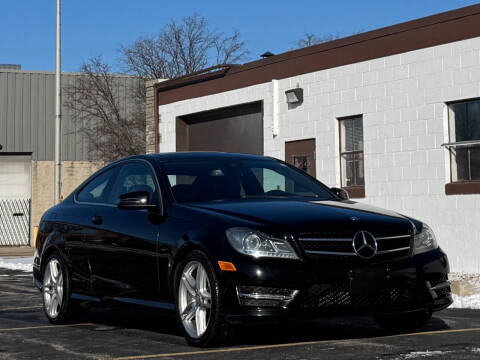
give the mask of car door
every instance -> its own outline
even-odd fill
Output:
[[[155,299],[158,293],[158,273],[156,256],[160,217],[147,210],[132,210],[118,209],[117,206],[120,196],[124,194],[139,191],[148,191],[151,204],[158,204],[160,200],[159,189],[153,168],[148,162],[139,160],[124,163],[119,171],[107,201],[108,205],[97,215],[101,216],[101,224],[102,234],[101,247],[95,253],[95,257],[92,261],[92,275],[95,279],[94,286],[97,293],[113,297],[119,300],[129,301],[133,299]]]
[[[94,278],[91,272],[91,267],[92,261],[95,261],[98,252],[102,250],[102,240],[105,236],[104,231],[99,220],[105,208],[108,208],[107,202],[107,198],[119,168],[118,166],[111,166],[102,171],[74,194],[74,204],[63,211],[64,215],[67,214],[71,218],[71,222],[67,218],[62,220],[72,224],[66,244],[66,250],[71,261],[72,270],[72,286],[74,291],[92,293]]]

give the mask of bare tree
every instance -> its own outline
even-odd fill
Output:
[[[74,84],[64,88],[65,97],[64,106],[71,111],[76,126],[86,140],[88,151],[91,159],[110,162],[129,155],[145,153],[145,81],[131,77],[112,75],[110,67],[101,60],[100,56],[89,60],[81,65],[81,74],[75,80]]]
[[[64,104],[72,113],[76,126],[84,138],[91,158],[107,161],[112,161],[129,155],[145,153],[145,79],[173,78],[189,74],[217,64],[241,61],[248,53],[237,31],[230,35],[212,30],[206,19],[196,14],[178,21],[173,20],[164,26],[159,33],[153,36],[139,38],[128,46],[121,46],[119,50],[119,61],[124,70],[133,77],[120,77],[111,73],[111,68],[98,57],[89,60],[81,65],[81,74],[77,78],[74,85],[65,88],[65,99]]]
[[[340,34],[339,33],[331,34],[327,34],[323,36],[318,36],[312,33],[305,33],[302,38],[301,38],[293,43],[294,46],[299,49],[311,46],[330,41],[340,38]]]
[[[246,49],[245,42],[241,40],[239,32],[235,31],[229,36],[211,29],[206,19],[195,14],[179,21],[173,20],[164,26],[157,35],[139,38],[131,44],[121,46],[119,50],[121,64],[127,73],[136,75],[145,79],[172,78],[190,74],[217,64],[233,63],[244,60],[248,53]]]
[[[248,56],[249,52],[246,48],[244,41],[241,41],[241,37],[239,32],[236,29],[231,36],[224,36],[224,34],[217,34],[214,41],[216,53],[217,54],[216,59],[217,64],[222,64],[237,63],[243,60]]]

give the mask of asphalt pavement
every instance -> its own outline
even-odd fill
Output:
[[[32,285],[31,274],[0,269],[0,359],[206,359],[400,359],[480,359],[480,311],[453,309],[436,313],[426,328],[419,333],[388,334],[382,330],[368,317],[349,317],[290,321],[277,325],[250,326],[236,329],[228,342],[217,348],[201,349],[188,346],[178,330],[175,320],[171,313],[154,312],[148,309],[108,307],[98,307],[91,309],[87,317],[80,323],[63,326],[55,326],[48,323],[42,311],[40,294]]]

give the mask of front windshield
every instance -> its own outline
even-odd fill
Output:
[[[219,200],[264,198],[268,199],[279,198],[311,198],[317,200],[326,200],[333,199],[333,195],[322,185],[303,173],[281,162],[273,160],[227,160],[183,161],[162,164],[161,166],[168,179],[175,200],[179,202],[199,202]]]

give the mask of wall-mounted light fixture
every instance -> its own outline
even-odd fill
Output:
[[[297,88],[293,89],[285,91],[287,102],[289,104],[301,104],[303,101],[303,88]]]
[[[3,148],[3,145],[1,143],[0,146],[0,152]]]

